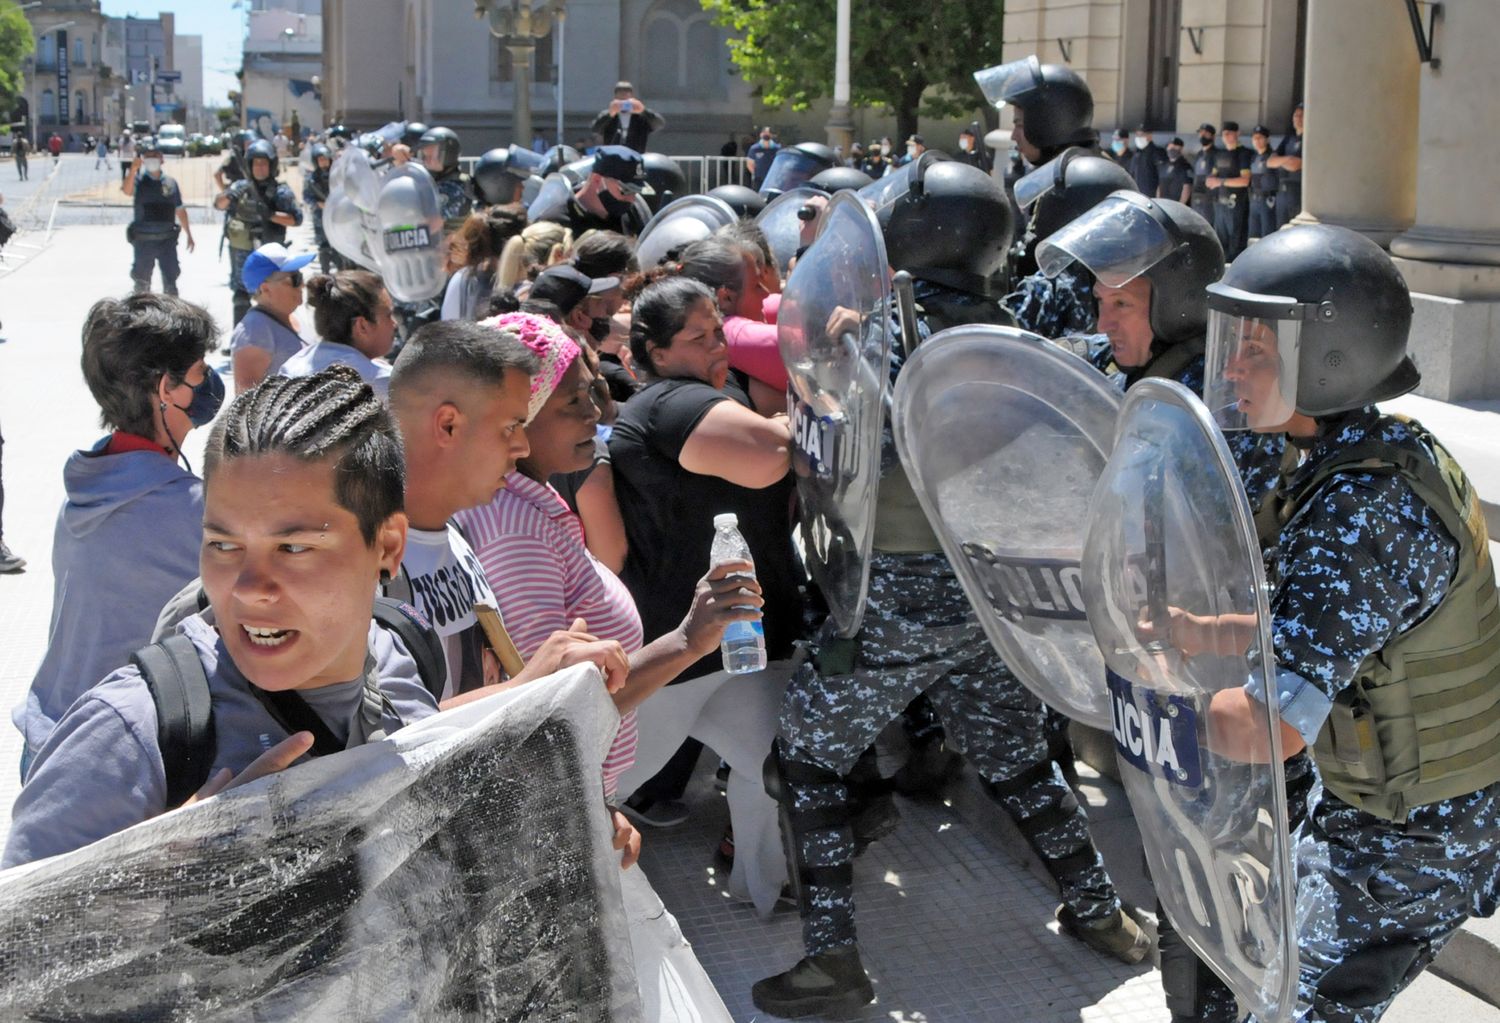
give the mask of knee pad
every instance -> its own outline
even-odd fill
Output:
[[[795,788],[819,785],[843,786],[843,779],[835,772],[801,760],[792,759],[784,743],[778,738],[764,764],[763,778],[767,793],[777,802],[784,848],[787,856],[789,877],[801,911],[805,914],[808,907],[806,893],[809,886],[846,887],[852,884],[852,861],[832,866],[820,866],[810,863],[806,854],[808,840],[817,832],[832,831],[852,847],[852,812],[845,789],[843,798],[825,805],[796,808]]]

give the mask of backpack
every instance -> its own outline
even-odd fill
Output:
[[[158,740],[167,782],[167,807],[176,808],[203,786],[217,750],[208,679],[192,641],[179,633],[137,650],[131,657],[152,695],[158,718]],[[440,639],[425,618],[407,603],[386,597],[376,597],[371,618],[384,629],[396,635],[415,661],[423,684],[436,701],[441,699],[447,677],[446,659]],[[200,587],[197,599],[200,612],[208,607],[207,595]]]

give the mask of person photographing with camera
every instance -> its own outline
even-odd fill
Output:
[[[635,95],[631,82],[621,81],[616,83],[612,100],[607,109],[601,111],[593,123],[592,130],[600,139],[603,145],[623,145],[643,154],[646,150],[650,133],[665,128],[665,119],[658,113],[648,110]]]

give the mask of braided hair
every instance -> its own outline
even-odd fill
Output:
[[[306,462],[333,459],[335,500],[356,517],[366,543],[373,546],[380,525],[404,507],[405,470],[402,443],[394,419],[384,403],[351,366],[334,365],[313,375],[298,378],[270,376],[256,387],[239,395],[214,425],[205,450],[204,478],[206,485],[222,463],[235,458],[281,454]]]

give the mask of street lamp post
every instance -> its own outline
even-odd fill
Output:
[[[563,18],[565,0],[552,0],[543,7],[533,8],[528,0],[476,0],[476,18],[487,20],[490,31],[511,54],[513,94],[513,135],[517,143],[523,146],[529,145],[532,134],[530,99],[530,67],[537,40],[548,33],[553,16]]]
[[[850,102],[851,95],[850,74],[851,22],[851,0],[837,0],[836,15],[836,31],[835,78],[834,93],[828,121],[825,127],[828,144],[847,157],[853,137],[853,127]]]

